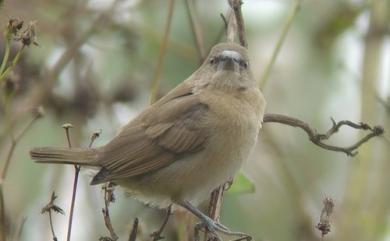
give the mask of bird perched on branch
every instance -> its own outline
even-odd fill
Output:
[[[249,155],[256,143],[259,130],[261,126],[266,103],[257,85],[250,68],[247,49],[235,43],[220,43],[213,47],[209,55],[202,65],[187,79],[155,103],[150,106],[122,128],[121,132],[106,145],[93,149],[54,147],[33,148],[30,153],[32,158],[40,163],[74,164],[101,168],[92,180],[91,185],[111,182],[120,185],[138,199],[155,206],[163,208],[172,204],[180,206],[191,212],[201,220],[201,226],[213,233],[236,234],[201,212],[196,206],[202,201],[208,198],[214,189],[233,178]]]

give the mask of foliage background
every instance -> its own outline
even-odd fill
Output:
[[[47,216],[39,214],[54,189],[58,195],[58,203],[68,214],[73,178],[73,166],[36,165],[29,159],[28,150],[33,146],[66,145],[66,140],[61,124],[68,122],[73,124],[72,137],[74,145],[88,146],[90,133],[102,128],[102,135],[94,145],[102,145],[114,136],[118,128],[148,105],[151,83],[155,72],[168,9],[168,1],[146,0],[119,1],[110,13],[111,1],[95,0],[86,1],[74,0],[14,0],[4,2],[0,10],[0,24],[5,27],[9,18],[19,18],[26,21],[37,20],[39,46],[26,49],[20,61],[7,81],[15,83],[11,114],[17,130],[22,128],[30,118],[26,112],[34,106],[43,105],[47,114],[35,124],[17,146],[4,186],[8,231],[15,236],[18,225],[26,218],[21,240],[51,240]],[[316,228],[325,195],[331,197],[336,205],[332,221],[332,231],[323,240],[390,240],[389,212],[390,208],[389,175],[390,168],[389,135],[371,141],[359,149],[359,155],[351,157],[321,149],[309,142],[302,131],[277,124],[265,124],[258,145],[244,169],[255,185],[255,192],[225,196],[222,213],[222,222],[233,229],[252,234],[256,240],[284,241],[299,240],[321,240]],[[387,129],[390,125],[390,37],[390,2],[386,0],[361,1],[357,0],[323,1],[304,1],[263,91],[268,103],[267,112],[288,114],[306,121],[319,130],[325,130],[331,126],[330,117],[379,124]],[[243,7],[250,52],[251,66],[259,80],[267,64],[293,1],[281,0],[245,0]],[[171,31],[161,77],[161,95],[189,76],[197,67],[199,62],[184,1],[175,1]],[[103,199],[100,187],[88,185],[90,178],[85,171],[80,180],[74,219],[73,240],[96,240],[106,232],[101,214]],[[121,189],[116,189],[117,200],[111,207],[112,220],[121,240],[126,240],[134,217],[141,219],[141,234],[138,240],[146,240],[149,233],[156,229],[162,220],[163,212],[148,208],[125,195]],[[194,1],[206,48],[213,44],[223,24],[218,14],[228,10],[226,1],[200,1]],[[166,232],[170,240],[186,240],[191,216],[184,213],[177,213]],[[330,142],[345,145],[353,143],[362,133],[343,128]],[[66,239],[67,215],[54,215],[56,233],[60,240]],[[0,134],[0,161],[4,160],[10,145],[9,137]],[[53,72],[63,52],[71,50],[71,61]],[[3,106],[0,110],[1,133],[5,133],[5,114]],[[72,49],[73,44],[81,35],[86,37],[81,47]],[[95,21],[106,11],[105,17]],[[3,39],[0,46],[4,49]]]

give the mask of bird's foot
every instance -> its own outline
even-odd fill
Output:
[[[155,241],[161,240],[165,238],[166,237],[161,236],[161,232],[157,231],[153,232],[151,235],[150,233],[150,237],[152,237],[152,240]]]
[[[238,238],[233,240],[234,241],[239,241],[244,240],[248,241],[252,240],[252,237],[244,233],[231,231],[225,226],[216,221],[209,218],[207,219],[201,221],[203,222],[197,224],[195,227],[195,240],[198,241],[199,239],[199,231],[203,229],[208,231],[211,235],[212,240],[222,241],[223,240],[220,236],[219,234],[223,234],[227,236],[233,236]]]
[[[166,213],[166,215],[163,222],[161,226],[158,230],[154,232],[150,235],[153,239],[153,241],[157,241],[166,238],[162,236],[161,235],[172,213],[172,205],[171,205],[167,208]]]

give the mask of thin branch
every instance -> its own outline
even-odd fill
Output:
[[[234,15],[233,13],[229,15],[227,22],[228,23],[227,25],[226,36],[227,42],[234,42],[236,41],[237,33],[237,22],[235,17],[235,13]]]
[[[33,125],[35,121],[39,119],[44,115],[44,111],[42,107],[38,107],[34,112],[34,116],[30,121],[16,137],[13,136],[12,131],[11,134],[11,138],[12,138],[11,142],[11,146],[6,157],[6,158],[3,169],[2,169],[0,177],[0,184],[1,186],[6,177],[10,163],[11,162],[14,151],[17,145],[21,139]]]
[[[109,231],[111,238],[103,237],[99,239],[101,240],[112,240],[116,241],[119,237],[118,236],[115,232],[110,218],[109,207],[110,203],[115,201],[114,191],[114,187],[112,183],[107,183],[102,187],[104,191],[104,202],[105,206],[102,210],[103,215],[106,227]],[[137,224],[138,226],[138,221]]]
[[[52,218],[52,214],[50,210],[49,213],[49,219],[51,231],[52,233],[53,241],[57,241],[58,240],[56,235],[55,234],[53,223]]]
[[[114,0],[110,8],[100,13],[91,23],[86,29],[86,30],[81,32],[69,45],[54,64],[44,72],[43,80],[41,84],[35,87],[34,91],[30,91],[33,95],[33,97],[29,96],[26,100],[28,106],[34,106],[42,104],[53,86],[61,73],[65,68],[72,60],[81,47],[86,43],[99,27],[105,22],[106,18],[112,14],[119,0]]]
[[[274,49],[270,60],[267,65],[261,78],[259,84],[260,89],[264,89],[268,81],[271,70],[272,69],[277,57],[284,42],[288,32],[292,24],[292,23],[300,8],[302,0],[294,0],[294,2],[291,8],[290,12],[288,16],[285,24],[279,37],[276,45]]]
[[[107,10],[100,13],[92,22],[89,27],[76,38],[71,44],[61,55],[52,68],[51,67],[46,76],[46,81],[51,84],[56,80],[62,71],[74,57],[76,52],[80,49],[82,45],[86,43],[94,32],[98,29],[105,20],[107,16],[110,16],[113,12],[118,2],[119,1],[115,0],[112,4]]]
[[[323,237],[330,232],[331,225],[330,224],[330,217],[333,211],[334,205],[334,203],[332,199],[327,197],[323,200],[323,207],[320,215],[320,219],[318,224],[316,226],[317,229],[321,231],[321,233],[322,237]]]
[[[12,36],[7,36],[11,34],[5,33],[6,37],[5,35],[6,40],[5,43],[5,47],[3,59],[0,67],[0,73],[3,73],[8,62],[9,55],[10,53],[11,37]]]
[[[88,147],[91,148],[95,140],[99,137],[100,137],[102,131],[100,128],[100,130],[95,132],[91,135],[90,142]]]
[[[229,0],[229,4],[230,6],[233,10],[236,21],[238,37],[239,41],[242,46],[247,48],[248,44],[247,43],[245,29],[244,21],[241,10],[242,0]]]
[[[132,228],[132,229],[129,236],[129,241],[136,241],[138,230],[138,226],[139,222],[138,218],[135,218]]]
[[[189,19],[194,39],[200,62],[201,64],[206,56],[203,38],[203,35],[202,30],[199,24],[199,21],[197,17],[194,4],[194,0],[185,0],[187,12]]]
[[[227,33],[228,24],[228,20],[226,18],[224,14],[220,13],[220,16],[224,24],[220,29],[218,32],[218,33],[214,40],[212,45],[207,49],[206,54],[207,54],[211,51],[212,47],[220,42],[225,33]],[[227,18],[229,19],[232,12],[230,8],[227,14]]]
[[[166,214],[164,218],[163,222],[161,226],[158,230],[154,232],[150,235],[153,239],[153,241],[157,241],[165,238],[162,236],[161,235],[172,213],[172,205],[170,205],[166,210]]]
[[[76,165],[74,165],[75,171],[73,186],[72,196],[71,201],[71,205],[69,215],[68,227],[67,232],[67,241],[69,241],[71,240],[71,236],[73,217],[74,209],[76,196],[78,183],[79,174],[80,170],[80,166]],[[67,123],[62,126],[65,130],[67,140],[68,144],[68,146],[71,150],[72,147],[70,135],[70,128],[73,128],[72,124]]]
[[[80,170],[80,166],[78,165],[74,165],[75,169],[75,173],[74,178],[72,195],[70,211],[68,224],[67,237],[67,241],[70,241],[71,237],[72,226],[74,209],[76,196],[77,191],[79,174]],[[67,123],[62,126],[65,130],[67,140],[69,149],[70,148],[72,148],[71,140],[70,135],[70,129],[73,128],[72,124],[68,123]],[[94,132],[91,136],[90,145],[89,143],[89,148],[91,148],[94,142],[100,135],[101,131],[97,132]]]
[[[70,129],[73,128],[73,125],[69,123],[66,123],[62,125],[62,128],[64,128],[65,132],[68,145],[69,148],[72,148],[71,140],[70,135]]]
[[[350,156],[354,156],[359,152],[355,151],[363,144],[373,137],[383,135],[384,131],[383,127],[377,126],[372,127],[367,124],[363,123],[354,123],[350,121],[346,120],[341,121],[337,123],[332,119],[333,125],[325,134],[319,134],[316,130],[312,128],[306,123],[298,119],[289,116],[278,114],[265,114],[263,120],[264,123],[274,122],[300,128],[305,131],[309,138],[311,142],[320,147],[329,150],[338,152],[342,152]],[[349,126],[355,129],[368,130],[370,133],[352,145],[347,147],[342,147],[330,145],[323,142],[323,140],[329,139],[333,134],[337,133],[341,126],[345,126],[343,125]]]
[[[208,214],[211,219],[218,221],[220,217],[220,213],[222,204],[223,191],[225,190],[225,185],[222,185],[216,189],[212,192],[210,200]]]
[[[20,31],[23,26],[23,21],[22,21],[18,19],[10,19],[6,27],[4,32],[5,44],[4,56],[3,57],[0,68],[0,83],[2,82],[10,70],[6,70],[11,68],[7,66],[11,50],[11,44],[14,37],[19,37]],[[23,49],[24,47],[24,43],[14,58],[11,65],[15,65],[19,59],[20,55],[20,53]]]
[[[219,221],[222,204],[223,194],[225,189],[225,185],[221,185],[213,191],[210,198],[208,214],[209,217],[218,222]],[[213,239],[209,237],[209,233],[207,229],[206,230],[205,235],[205,239],[203,240],[212,241]]]
[[[228,21],[225,16],[225,14],[224,16],[221,12],[220,15],[220,16],[224,24],[223,28],[221,29],[223,30],[219,32],[221,33],[217,36],[220,37],[216,39],[218,40],[214,42],[218,43],[220,39],[223,36],[219,36],[223,34],[223,32],[226,32],[228,27]],[[230,10],[228,15],[228,19],[229,18],[231,14],[231,10]]]
[[[31,120],[15,138],[12,133],[12,135],[11,146],[7,154],[5,161],[4,166],[1,172],[0,179],[0,240],[5,240],[5,205],[3,187],[4,181],[7,175],[8,169],[10,165],[15,149],[17,145],[21,139],[33,125],[35,122],[37,120],[43,116],[43,109],[42,107],[38,107],[36,113],[35,111],[34,116]]]
[[[42,214],[47,213],[48,213],[49,217],[50,228],[52,233],[53,241],[57,241],[58,240],[56,235],[55,234],[53,222],[52,217],[52,211],[53,211],[57,213],[64,214],[64,211],[58,206],[54,203],[57,197],[55,194],[55,192],[53,190],[49,203],[43,207],[41,212]]]
[[[11,71],[16,65],[18,62],[19,61],[24,49],[25,49],[25,45],[22,45],[18,51],[17,52],[14,58],[9,66],[1,73],[0,78],[0,82],[8,76],[8,75]]]
[[[168,39],[170,31],[173,13],[174,7],[174,0],[169,0],[168,14],[166,23],[165,27],[164,36],[160,46],[160,51],[158,59],[157,66],[152,83],[151,90],[150,103],[154,103],[157,100],[160,80],[161,78],[161,74],[164,61],[164,57],[166,52],[166,48],[168,43]]]

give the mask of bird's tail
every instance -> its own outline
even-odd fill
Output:
[[[97,162],[98,153],[97,149],[70,148],[60,147],[41,147],[39,148],[34,148],[30,151],[30,155],[32,159],[36,160],[36,162],[41,163],[69,164],[85,165],[92,166],[100,166]]]

